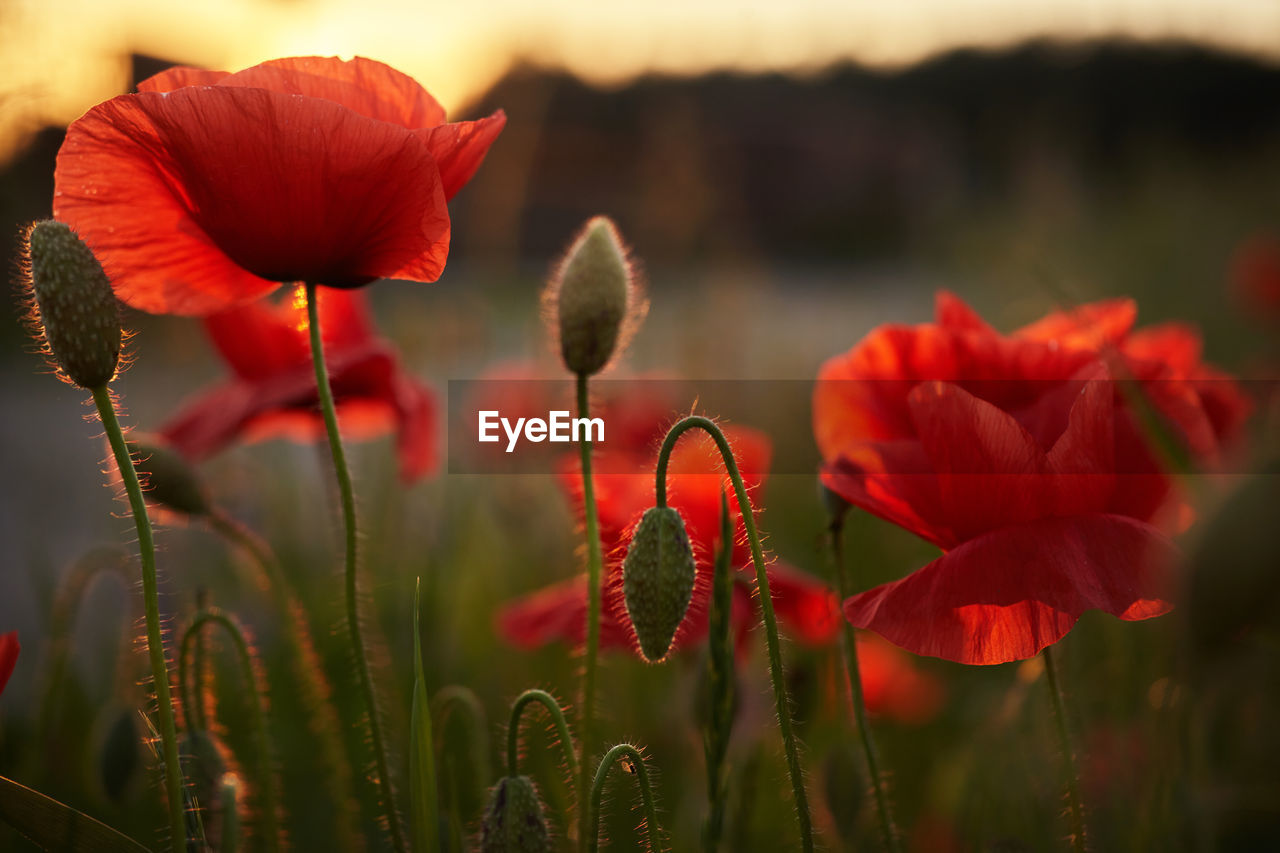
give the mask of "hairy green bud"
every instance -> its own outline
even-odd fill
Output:
[[[532,780],[524,775],[503,777],[491,790],[481,825],[481,853],[545,853],[552,849],[551,843],[541,804]]]
[[[630,327],[643,313],[644,305],[638,294],[631,265],[616,226],[607,217],[596,217],[587,222],[573,243],[549,286],[545,299],[547,308],[555,323],[564,365],[576,375],[593,375],[605,367],[624,343]]]
[[[127,441],[127,445],[135,461],[135,467],[146,491],[147,500],[166,508],[188,516],[203,516],[211,513],[211,507],[198,476],[192,466],[177,452],[167,447],[145,439]]]
[[[27,233],[26,249],[30,280],[38,313],[33,320],[61,374],[76,385],[92,390],[105,386],[114,376],[119,362],[122,338],[118,304],[106,274],[92,252],[66,224],[46,219],[34,224]]]
[[[690,542],[681,515],[672,507],[653,507],[646,511],[634,533],[623,564],[623,581],[626,606],[645,660],[656,662],[665,658],[690,605],[696,576],[696,567]]]

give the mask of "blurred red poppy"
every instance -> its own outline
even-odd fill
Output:
[[[633,528],[645,510],[653,505],[656,450],[599,453],[599,469],[606,472],[593,477],[603,546],[608,557],[602,604],[601,648],[638,648],[627,614],[621,587],[621,563]],[[698,643],[707,634],[712,558],[718,543],[721,491],[729,487],[718,452],[710,438],[698,432],[683,437],[670,458],[668,472],[668,501],[681,513],[694,548],[698,571],[692,603],[672,645],[675,649]],[[500,633],[514,645],[532,649],[557,640],[579,645],[584,639],[587,585],[583,575],[528,595],[503,607],[496,619]],[[795,639],[811,644],[829,643],[839,629],[838,602],[830,589],[801,571],[776,562],[768,568],[772,594],[779,619]],[[734,621],[740,643],[757,620],[750,578],[754,574],[741,520],[731,499],[736,531],[731,560],[743,573],[742,582],[735,584]],[[767,437],[751,429],[729,427],[725,430],[748,488],[756,491],[765,481],[771,450]],[[581,516],[583,504],[580,469],[576,462],[563,466],[559,480]]]
[[[305,298],[299,289],[291,299],[275,303],[270,298],[205,317],[204,326],[234,376],[229,380],[199,393],[159,430],[171,447],[192,461],[203,460],[235,442],[284,437],[303,442],[318,441],[325,433],[310,354]],[[357,290],[317,290],[320,324],[341,431],[350,440],[363,440],[396,430],[401,479],[409,483],[431,472],[437,464],[435,399],[431,391],[402,370],[392,346],[377,336],[364,294]]]
[[[824,459],[823,482],[847,500],[938,545],[945,555],[907,577],[849,598],[844,605],[845,617],[911,651],[971,664],[991,664],[1029,657],[1064,636],[1084,610],[1096,608],[1131,621],[1167,612],[1167,573],[1174,548],[1160,528],[1172,503],[1172,485],[1126,384],[1112,379],[1133,379],[1162,428],[1199,459],[1211,462],[1238,431],[1250,407],[1233,381],[1199,362],[1199,338],[1185,326],[1167,325],[1132,333],[1137,308],[1128,300],[1114,300],[1053,314],[1008,336],[994,331],[954,295],[939,293],[935,323],[882,327],[821,368],[814,398],[815,435]]]
[[[20,649],[17,632],[13,631],[0,636],[0,694],[2,694],[14,670]]]
[[[859,670],[863,691],[864,703],[868,713],[908,724],[922,724],[934,718],[942,705],[945,692],[942,683],[933,673],[917,668],[916,659],[874,634],[862,631],[856,638]],[[841,690],[845,692],[845,681],[841,680]]]
[[[70,126],[57,159],[53,215],[73,227],[101,260],[123,302],[150,312],[205,315],[262,297],[284,282],[307,282],[336,287],[357,287],[382,277],[434,282],[444,269],[451,226],[446,203],[472,176],[506,121],[501,111],[478,121],[446,123],[444,109],[416,81],[375,60],[301,57],[270,61],[233,74],[176,67],[141,82],[138,93],[120,96],[95,106]]]

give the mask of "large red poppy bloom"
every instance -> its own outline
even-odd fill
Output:
[[[0,694],[4,691],[6,685],[14,670],[20,649],[17,632],[13,631],[0,636]]]
[[[707,632],[713,554],[718,546],[722,490],[730,489],[718,451],[708,436],[699,433],[683,436],[668,462],[668,503],[682,514],[695,553],[698,575],[690,608],[674,639],[673,649],[700,642]],[[595,495],[607,565],[602,601],[601,648],[639,649],[623,600],[621,562],[634,527],[645,510],[654,504],[655,451],[599,454],[602,473],[594,476]],[[531,649],[557,640],[579,645],[585,637],[587,578],[582,575],[528,595],[504,607],[496,618],[500,633],[514,645]],[[767,568],[777,617],[795,639],[815,645],[833,639],[839,627],[836,597],[829,589],[801,571],[776,562]],[[771,450],[767,437],[754,430],[730,427],[725,430],[746,483],[757,494],[766,477]],[[737,530],[730,563],[741,570],[744,582],[735,584],[734,622],[742,639],[746,630],[758,622],[748,577],[755,575],[736,504],[730,500]],[[584,506],[579,465],[565,465],[559,480],[581,514]]]
[[[1173,324],[1132,332],[1136,307],[1127,299],[1100,303],[1049,316],[1008,336],[996,332],[954,296],[940,292],[934,324],[882,327],[821,368],[814,398],[815,434],[824,458],[823,483],[852,503],[940,546],[945,555],[901,580],[853,596],[843,604],[846,618],[914,652],[972,664],[991,664],[1029,657],[1064,636],[1084,610],[1097,608],[1129,621],[1167,612],[1167,576],[1173,547],[1159,525],[1168,520],[1172,486],[1136,412],[1131,379],[1167,432],[1202,460],[1212,460],[1238,430],[1249,408],[1233,381],[1200,363],[1197,335]]]
[[[305,298],[300,292],[278,304],[266,299],[209,316],[203,322],[216,348],[234,373],[231,379],[201,392],[159,430],[168,443],[192,461],[199,461],[236,442],[281,437],[310,442],[325,435],[310,352]],[[358,290],[317,290],[321,332],[342,433],[351,440],[369,439],[395,429],[402,480],[412,481],[432,471],[437,463],[435,398],[431,391],[402,370],[392,346],[377,336],[364,294]]]
[[[449,246],[450,222],[446,203],[472,176],[506,121],[501,111],[478,121],[446,123],[444,109],[414,79],[373,60],[302,57],[270,61],[234,74],[176,67],[139,83],[139,92],[100,103],[71,125],[57,159],[53,215],[73,227],[101,260],[123,302],[150,312],[204,315],[259,298],[285,282],[309,282],[335,287],[356,287],[382,277],[434,282],[443,270]]]

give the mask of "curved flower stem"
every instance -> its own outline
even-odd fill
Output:
[[[852,708],[871,782],[885,848],[893,853],[901,849],[899,833],[893,817],[887,788],[879,766],[878,754],[868,719],[860,674],[855,631],[851,623],[841,617],[842,632],[841,644],[846,666]],[[835,563],[838,591],[842,602],[853,593],[845,567],[843,544],[843,518],[832,519],[830,530],[833,559]]]
[[[655,804],[644,758],[638,749],[631,744],[621,743],[611,748],[601,761],[595,775],[590,797],[591,832],[588,843],[588,853],[597,853],[599,846],[599,820],[603,791],[610,769],[620,758],[629,762],[628,770],[636,776],[642,797],[649,851],[656,853],[661,850],[661,829],[657,819]]]
[[[105,383],[91,391],[98,410],[128,497],[138,537],[142,575],[147,643],[157,704],[157,712],[165,772],[165,785],[172,846],[175,851],[186,847],[186,836],[183,795],[183,779],[180,768],[174,714],[170,692],[170,684],[160,622],[159,599],[153,534],[146,506],[133,462],[116,415],[114,402]]]
[[[279,562],[268,543],[244,524],[219,507],[213,507],[206,518],[212,530],[248,556],[256,571],[252,572],[254,582],[269,591],[285,626],[284,635],[292,653],[292,665],[309,719],[311,732],[319,742],[325,777],[334,814],[335,846],[346,851],[363,847],[357,833],[358,821],[353,775],[340,735],[341,725],[332,699],[333,691],[325,672],[302,604],[286,579]]]
[[[526,706],[534,702],[542,704],[551,715],[564,749],[571,779],[577,780],[579,776],[579,768],[570,733],[563,712],[558,703],[552,695],[541,689],[528,689],[521,693],[513,703],[508,726],[507,755],[508,776],[518,775],[519,737],[521,717]],[[579,791],[579,802],[586,802],[582,799],[583,793]]]
[[[688,429],[699,428],[710,434],[719,449],[733,486],[750,544],[757,577],[758,595],[765,628],[771,678],[780,730],[784,745],[803,850],[808,853],[814,850],[812,823],[792,722],[790,704],[785,683],[776,620],[764,557],[746,488],[728,442],[720,428],[710,419],[697,415],[685,417],[670,428],[660,450],[656,473],[656,502],[658,507],[666,507],[666,472],[670,455],[679,436]]]
[[[600,633],[603,561],[593,483],[590,430],[584,430],[579,442],[584,500],[584,509],[588,555],[588,597],[585,633],[586,639],[585,656],[579,714],[579,746],[581,753],[578,760],[579,772],[577,787],[580,797],[587,792],[589,766],[588,757],[592,739],[594,694]],[[589,418],[588,375],[579,373],[576,383],[578,418]],[[579,799],[579,848],[584,849],[589,828],[586,803]]]
[[[482,786],[491,775],[490,743],[486,713],[482,704],[474,691],[462,685],[450,685],[442,688],[431,698],[430,708],[432,719],[436,722],[435,735],[437,748],[442,748],[451,715],[456,708],[466,722],[470,743],[471,760],[474,777]],[[483,799],[483,788],[480,793]]]
[[[271,757],[271,747],[263,704],[264,689],[258,679],[250,646],[241,627],[234,619],[213,607],[197,612],[183,635],[179,655],[180,684],[184,683],[185,663],[205,625],[211,623],[223,628],[232,639],[248,699],[258,758],[258,788],[261,798],[260,811],[262,815],[262,840],[268,850],[281,850],[280,802]]]
[[[1063,755],[1072,831],[1072,849],[1078,853],[1083,853],[1087,848],[1087,839],[1074,746],[1069,731],[1064,700],[1056,668],[1056,664],[1050,647],[1046,647],[1041,652],[1045,667],[1046,679],[1051,697],[1057,730]]]
[[[178,681],[177,685],[187,729],[204,731],[208,730],[204,692],[207,675],[207,651],[204,632],[197,632],[193,655],[194,677],[194,689],[188,689],[185,673],[185,660],[180,646],[178,660]],[[196,592],[196,603],[197,611],[202,611],[208,608],[208,590],[202,587]]]
[[[406,845],[395,798],[370,665],[363,637],[359,609],[356,513],[353,487],[337,420],[336,410],[325,359],[317,305],[316,284],[308,282],[305,286],[310,344],[317,382],[317,389],[340,493],[345,532],[345,587],[346,615],[351,644],[364,701],[369,732],[375,760],[375,778],[382,807],[393,846],[397,853],[406,853]]]

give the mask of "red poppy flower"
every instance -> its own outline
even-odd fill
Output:
[[[939,679],[932,673],[919,669],[910,655],[872,633],[862,632],[856,637],[859,671],[862,683],[864,703],[868,713],[908,724],[922,724],[932,719],[941,707],[945,691]],[[841,678],[841,691],[845,691],[845,682]]]
[[[17,632],[13,631],[0,636],[0,694],[2,694],[14,670],[20,649]]]
[[[845,617],[911,651],[976,665],[1027,658],[1064,636],[1084,610],[1096,608],[1130,621],[1167,612],[1166,579],[1173,546],[1157,525],[1171,502],[1171,485],[1118,377],[1135,379],[1166,428],[1201,459],[1212,459],[1240,427],[1249,407],[1233,382],[1200,363],[1197,336],[1181,326],[1164,326],[1131,333],[1136,311],[1132,301],[1115,300],[1054,314],[1011,335],[1000,335],[951,294],[940,293],[935,323],[878,328],[847,353],[823,365],[815,391],[815,434],[824,458],[823,482],[853,504],[906,528],[940,547],[945,555],[907,577],[852,597],[844,603]]]
[[[123,302],[150,312],[204,315],[257,299],[286,282],[308,282],[336,287],[356,287],[384,277],[433,282],[443,271],[451,233],[446,203],[472,176],[506,121],[501,111],[479,121],[446,123],[444,110],[415,80],[373,60],[303,57],[274,60],[233,74],[175,67],[140,83],[138,92],[100,103],[71,125],[56,162],[54,216],[72,226],[101,260]]]
[[[593,477],[602,541],[608,559],[602,599],[601,648],[638,648],[622,596],[621,564],[631,532],[646,508],[653,506],[656,452],[613,452],[599,454],[602,473]],[[700,433],[683,436],[668,462],[668,503],[681,513],[694,548],[698,571],[692,603],[672,645],[677,648],[695,644],[707,635],[712,561],[719,535],[721,490],[729,487],[718,452],[710,438]],[[580,645],[585,635],[587,584],[583,575],[533,593],[504,607],[496,618],[500,633],[511,643],[528,649],[558,640]],[[798,570],[776,562],[768,568],[773,599],[779,619],[796,639],[813,644],[827,643],[835,636],[839,624],[836,598],[825,586]],[[755,491],[765,480],[771,449],[767,437],[753,430],[730,427],[725,430],[747,486]],[[740,642],[757,621],[750,584],[735,583],[734,621]],[[744,580],[755,573],[734,502],[730,501],[739,535],[735,536],[731,563],[742,570]],[[559,480],[581,514],[583,507],[580,468],[575,464],[564,466]]]
[[[203,323],[216,347],[233,372],[233,379],[202,392],[161,428],[160,434],[173,448],[194,462],[208,457],[235,442],[285,437],[304,442],[319,440],[324,434],[310,350],[305,299],[299,290],[292,299],[278,303],[262,300],[206,317]],[[396,429],[401,478],[408,483],[430,472],[436,465],[436,403],[430,390],[402,371],[393,348],[377,336],[364,294],[356,290],[317,290],[321,330],[341,431],[351,440],[362,440]]]

